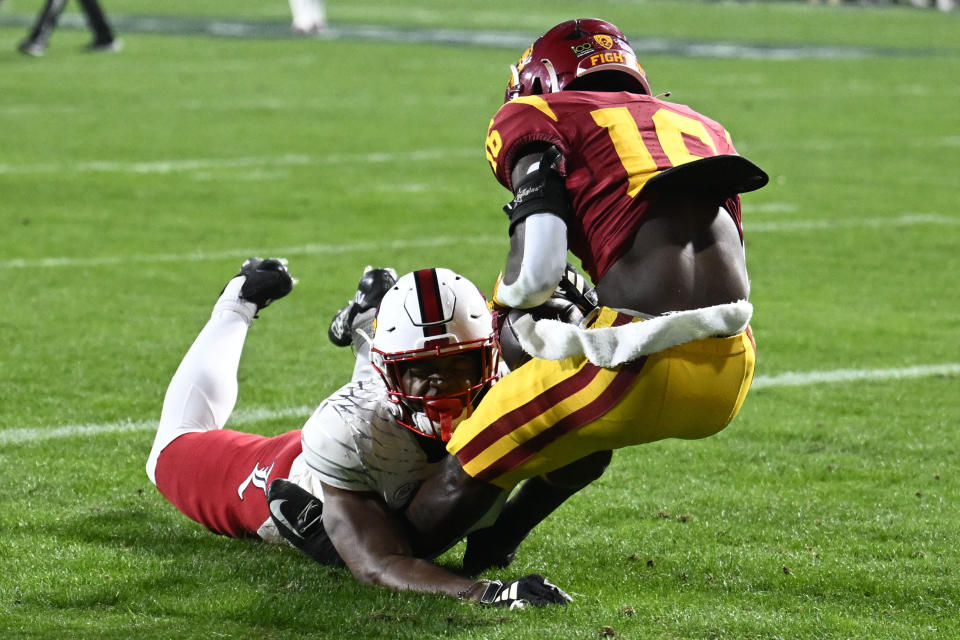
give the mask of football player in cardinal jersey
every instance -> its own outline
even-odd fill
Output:
[[[263,308],[288,294],[295,284],[283,260],[251,258],[224,288],[210,318],[180,364],[168,388],[155,441],[147,463],[147,474],[164,496],[184,514],[218,534],[277,542],[287,541],[322,564],[346,565],[359,582],[448,595],[475,602],[514,607],[568,602],[570,597],[536,573],[506,582],[465,578],[414,555],[399,513],[424,479],[433,474],[446,454],[444,444],[497,377],[498,361],[490,314],[483,296],[471,282],[446,268],[422,269],[397,279],[392,269],[366,269],[356,296],[345,312],[351,322],[379,305],[378,323],[369,346],[359,353],[353,380],[324,400],[302,428],[273,437],[224,429],[238,394],[237,371],[247,330]],[[369,353],[373,368],[363,366]]]
[[[576,19],[557,25],[537,40],[511,69],[504,104],[489,123],[485,154],[496,179],[515,196],[504,209],[509,219],[510,250],[492,299],[498,309],[532,309],[545,302],[566,274],[567,249],[577,256],[594,284],[598,305],[580,326],[511,315],[511,333],[534,358],[502,379],[452,436],[441,472],[424,483],[405,513],[425,551],[459,537],[500,492],[528,479],[508,501],[496,526],[468,537],[467,557],[476,571],[492,564],[505,565],[529,529],[587,480],[603,472],[613,449],[668,438],[702,439],[721,430],[737,415],[752,381],[756,351],[748,325],[752,312],[743,243],[739,194],[763,187],[768,177],[759,167],[737,154],[727,131],[717,122],[689,108],[654,95],[645,72],[620,29],[601,19]]]

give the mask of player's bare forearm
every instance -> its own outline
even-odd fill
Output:
[[[373,494],[347,491],[324,485],[325,503],[323,513],[324,525],[330,539],[352,574],[360,583],[378,585],[399,590],[406,590],[469,597],[475,581],[454,574],[426,560],[414,557],[406,533],[400,523],[379,497]]]
[[[440,471],[423,483],[404,513],[411,530],[409,538],[414,544],[413,553],[419,557],[432,557],[444,551],[462,538],[470,527],[489,510],[501,493],[501,488],[473,478],[464,472],[455,456],[448,456],[441,465]]]
[[[396,555],[394,556],[382,556],[378,559],[379,565],[375,573],[369,576],[369,584],[375,584],[397,590],[409,590],[430,593],[437,593],[457,597],[467,593],[476,581],[457,575],[427,560],[407,555]]]
[[[380,497],[374,494],[345,491],[323,484],[325,501],[323,514],[326,530],[337,551],[358,581],[397,589],[442,594],[477,603],[514,608],[529,605],[565,604],[571,600],[565,592],[535,573],[506,583],[487,580],[472,580],[452,573],[424,559],[412,557],[409,540],[403,532],[399,522]]]

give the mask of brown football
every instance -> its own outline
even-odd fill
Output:
[[[578,324],[583,316],[578,307],[572,303],[562,298],[552,298],[541,305],[528,309],[509,309],[502,325],[499,337],[500,351],[501,358],[511,370],[518,368],[531,359],[531,355],[524,351],[520,343],[513,325],[515,321],[526,315],[532,315],[535,320],[550,319],[572,324]]]

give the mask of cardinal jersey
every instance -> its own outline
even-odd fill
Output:
[[[555,144],[565,156],[561,169],[577,222],[568,229],[569,248],[581,261],[584,268],[596,283],[626,249],[654,196],[644,189],[650,180],[667,169],[708,157],[736,154],[728,133],[720,124],[684,106],[648,96],[623,92],[593,92],[565,91],[560,93],[518,98],[503,105],[490,123],[486,141],[486,156],[497,179],[508,189],[513,190],[510,173],[519,153],[531,143]],[[739,197],[733,195],[723,203],[740,229]]]

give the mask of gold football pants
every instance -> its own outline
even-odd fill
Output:
[[[755,362],[755,346],[749,329],[735,336],[691,341],[612,368],[598,367],[581,355],[555,361],[534,359],[510,373],[492,387],[473,414],[457,426],[446,450],[458,457],[466,473],[508,490],[524,479],[555,470],[596,451],[619,448],[669,438],[698,439],[720,432],[738,413],[752,381]],[[590,328],[616,326],[640,319],[604,307]]]

